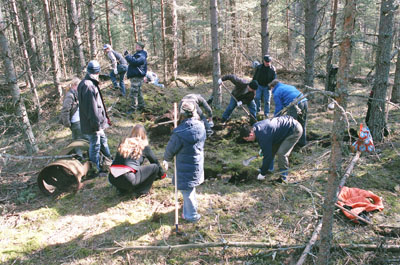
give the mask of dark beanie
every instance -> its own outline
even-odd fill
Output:
[[[257,81],[258,80],[253,80],[249,83],[249,87],[253,89],[253,90],[257,90],[259,85]]]
[[[264,55],[263,60],[266,62],[271,62],[271,59],[269,55]]]
[[[97,60],[93,60],[89,62],[87,66],[87,73],[91,74],[95,74],[99,73],[101,69],[100,65]]]

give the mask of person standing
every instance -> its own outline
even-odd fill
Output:
[[[130,80],[131,83],[130,96],[132,100],[132,111],[137,111],[135,110],[142,111],[145,107],[145,103],[142,94],[141,88],[145,77],[147,72],[147,53],[144,49],[145,45],[140,42],[136,42],[136,51],[133,55],[129,55],[128,51],[124,51],[125,58],[129,64],[128,69],[127,76]]]
[[[150,147],[145,129],[142,125],[138,124],[133,127],[133,128],[129,136],[121,142],[114,160],[110,168],[110,172],[108,178],[110,183],[114,186],[121,192],[135,192],[138,196],[147,194],[151,188],[152,184],[157,178],[162,179],[166,176],[159,162]],[[146,158],[150,163],[149,165],[143,165]]]
[[[107,158],[111,159],[111,156],[106,135],[105,135],[104,130],[110,126],[110,121],[108,117],[101,92],[99,86],[99,82],[100,64],[95,60],[91,60],[87,66],[87,73],[84,79],[78,84],[78,98],[80,105],[79,112],[81,123],[81,129],[83,134],[87,134],[89,138],[89,160],[96,165],[101,174],[100,162],[100,150]]]
[[[299,98],[303,97],[303,94],[293,86],[282,83],[279,80],[275,79],[269,84],[271,87],[275,104],[275,109],[274,116],[280,115],[280,111],[291,103]],[[298,143],[298,147],[302,147],[306,145],[306,128],[307,122],[308,102],[307,98],[303,98],[296,104],[292,106],[288,109],[287,114],[291,116],[297,120],[301,124],[303,129],[303,133]]]
[[[180,123],[173,131],[164,153],[164,158],[163,165],[165,170],[168,170],[168,161],[172,161],[174,156],[176,156],[176,165],[177,189],[180,190],[183,196],[183,211],[182,218],[190,222],[197,222],[201,217],[197,210],[196,187],[197,186],[204,182],[204,147],[206,136],[205,128],[202,122],[198,120],[195,105],[191,102],[183,102],[180,111]]]
[[[286,115],[286,116],[275,117],[271,119],[266,119],[256,123],[252,126],[246,125],[241,128],[240,133],[240,137],[247,141],[257,141],[261,149],[263,156],[263,160],[259,175],[257,177],[258,180],[264,180],[267,173],[273,168],[275,153],[278,157],[278,164],[280,175],[279,182],[287,182],[288,171],[289,167],[289,162],[288,158],[293,148],[298,141],[302,134],[302,125],[291,116]]]
[[[211,128],[213,123],[212,119],[213,113],[211,108],[205,99],[199,94],[186,94],[182,99],[180,103],[179,108],[180,109],[183,103],[186,102],[193,102],[193,104],[195,104],[197,114],[203,122],[206,130],[207,136],[211,136],[213,134],[213,130]],[[203,107],[208,116],[208,118],[205,116],[201,108],[202,107]]]
[[[257,66],[252,80],[256,80],[259,84],[256,92],[255,101],[258,114],[261,110],[261,98],[265,99],[264,100],[264,114],[267,119],[270,111],[270,107],[271,93],[270,89],[269,84],[272,80],[276,79],[276,72],[275,67],[271,65],[271,58],[268,54],[263,57],[263,63]]]
[[[119,53],[112,49],[112,47],[108,44],[103,45],[103,50],[106,56],[110,59],[111,63],[111,68],[110,77],[112,82],[115,89],[120,89],[122,95],[124,96],[126,95],[126,91],[124,82],[124,78],[128,68],[128,64],[125,58]],[[117,78],[118,74],[119,76],[119,83],[118,85]]]
[[[240,106],[245,103],[248,107],[251,115],[252,115],[251,120],[255,120],[252,122],[255,122],[256,114],[256,105],[254,101],[255,94],[258,87],[258,81],[254,80],[250,82],[239,78],[234,75],[226,75],[218,80],[218,84],[221,85],[223,81],[230,80],[235,86],[232,92],[232,96],[230,102],[222,116],[222,121],[223,123],[227,121],[231,115],[236,106]]]

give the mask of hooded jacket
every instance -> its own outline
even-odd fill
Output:
[[[278,82],[275,86],[272,91],[273,97],[275,104],[275,110],[274,115],[276,116],[282,109],[290,104],[294,99],[298,97],[302,97],[303,95],[300,91],[296,89],[296,87]],[[298,103],[303,102],[308,100],[305,98]]]
[[[205,128],[202,122],[193,118],[189,118],[184,120],[178,127],[174,129],[171,137],[167,145],[164,155],[164,160],[171,161],[175,155],[176,157],[177,178],[178,190],[186,190],[200,185],[204,180],[204,145],[206,137],[206,133]]]
[[[78,86],[79,113],[80,115],[81,130],[83,134],[92,134],[102,129],[109,127],[108,122],[108,118],[104,103],[99,87],[99,82],[93,78],[88,73]]]
[[[62,110],[61,108],[60,122],[66,127],[71,127],[71,119],[72,117],[78,109],[79,105],[78,98],[78,94],[77,90],[71,89],[66,93],[63,103]]]
[[[147,70],[147,52],[143,50],[141,50],[132,55],[127,55],[125,58],[126,60],[129,64],[127,74],[127,78],[139,77],[143,77],[146,76]]]

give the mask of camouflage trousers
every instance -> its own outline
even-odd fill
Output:
[[[143,82],[143,77],[132,77],[134,78],[130,78],[131,85],[130,90],[130,97],[132,101],[132,105],[131,106],[134,110],[138,109],[142,109],[145,107],[145,103],[142,94],[142,90],[141,90]]]

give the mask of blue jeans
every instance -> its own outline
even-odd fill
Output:
[[[236,107],[237,106],[237,102],[236,101],[232,96],[230,102],[222,116],[222,118],[224,121],[228,120],[231,114]],[[247,103],[247,105],[249,109],[250,114],[252,114],[255,118],[256,116],[256,105],[253,99],[248,105]]]
[[[111,73],[110,71],[110,77],[114,87],[119,87],[122,94],[124,96],[126,95],[126,91],[124,82],[124,78],[127,71],[128,66],[119,64],[117,67],[119,78],[119,86],[117,82],[117,77],[112,69]]]
[[[300,102],[296,105],[300,108],[301,112],[302,113],[298,114],[296,108],[293,106],[289,108],[287,114],[293,117],[294,118],[302,125],[303,131],[302,135],[298,142],[298,145],[301,147],[305,146],[307,144],[306,135],[307,118],[308,106],[308,101],[306,100],[304,100]]]
[[[196,190],[194,186],[193,188],[186,190],[180,190],[183,196],[183,218],[188,221],[193,222],[194,222],[198,221],[201,217],[201,216],[197,211],[197,207]]]
[[[261,110],[261,99],[264,95],[264,115],[265,115],[269,114],[270,110],[271,91],[270,91],[268,86],[263,86],[259,85],[257,90],[256,91],[255,101],[257,108],[257,112],[260,112]]]
[[[98,169],[100,170],[100,150],[106,156],[110,158],[111,158],[111,156],[108,144],[106,135],[105,135],[104,131],[101,130],[89,135],[89,160],[94,163],[95,163]]]

